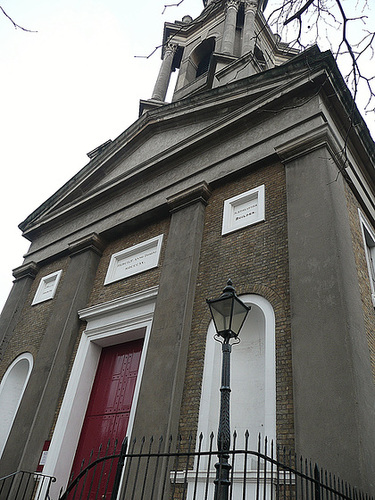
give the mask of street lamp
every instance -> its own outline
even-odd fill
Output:
[[[214,500],[227,500],[228,496],[230,483],[229,474],[231,467],[229,463],[230,433],[230,367],[231,339],[239,341],[238,336],[249,311],[250,307],[246,306],[237,296],[230,280],[228,280],[227,285],[224,289],[222,294],[218,299],[206,300],[209,307],[216,330],[215,339],[219,341],[222,345],[222,366],[220,414],[217,441],[219,462],[215,464],[216,472]]]

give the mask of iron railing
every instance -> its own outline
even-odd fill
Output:
[[[97,498],[112,500],[118,499],[123,500],[210,500],[214,498],[215,465],[218,461],[218,453],[215,449],[213,433],[206,442],[201,433],[196,442],[191,437],[186,440],[179,438],[175,440],[134,439],[130,444],[125,440],[120,453],[99,458],[83,469],[60,498],[60,500],[91,500]],[[254,452],[250,447],[248,432],[240,440],[235,432],[229,452],[230,472],[230,485],[226,499],[231,500],[374,500],[370,496],[361,492],[336,476],[268,441],[259,438]],[[113,463],[119,459],[117,467]],[[217,496],[221,499],[221,491]]]
[[[0,500],[49,500],[49,495],[51,483],[57,480],[53,477],[36,472],[18,471],[0,478]]]
[[[116,499],[118,492],[120,481],[125,459],[127,447],[127,438],[125,438],[118,452],[118,442],[116,439],[113,449],[109,440],[106,447],[100,446],[96,454],[93,449],[86,463],[82,461],[80,472],[75,477],[71,477],[68,487],[63,494],[60,490],[59,500],[67,500]]]

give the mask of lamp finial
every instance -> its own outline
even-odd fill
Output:
[[[235,295],[235,290],[233,286],[232,281],[231,279],[228,279],[226,287],[225,287],[221,296],[222,297],[224,296]]]

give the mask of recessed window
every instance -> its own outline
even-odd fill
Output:
[[[194,51],[192,55],[192,60],[196,68],[196,78],[202,75],[208,71],[209,67],[215,47],[215,38],[208,38],[201,43]]]
[[[59,281],[61,276],[62,270],[53,273],[42,278],[40,282],[36,293],[33,300],[32,305],[33,305],[49,300],[53,298],[56,292]]]
[[[247,191],[225,201],[224,204],[223,216],[222,233],[223,235],[264,220],[265,218],[265,186],[262,185],[254,189]]]
[[[369,224],[365,219],[361,212],[359,211],[365,251],[368,269],[372,298],[372,302],[375,308],[375,232]]]
[[[1,456],[6,444],[9,435],[19,406],[30,375],[33,364],[33,356],[29,353],[24,353],[14,360],[4,375],[0,385],[0,456]]]
[[[252,307],[241,330],[239,344],[233,346],[231,368],[231,403],[232,407],[231,422],[232,431],[237,431],[236,445],[240,448],[245,446],[245,434],[248,430],[250,434],[250,446],[256,446],[257,435],[268,436],[269,442],[276,437],[276,384],[275,353],[275,315],[272,305],[264,298],[259,295],[249,294],[240,297],[243,302]],[[205,352],[197,435],[201,432],[205,439],[204,443],[208,446],[210,433],[218,428],[219,421],[220,395],[219,391],[222,356],[220,343],[213,340],[215,329],[211,320],[207,333],[207,339]],[[198,493],[197,498],[203,498],[206,485],[206,476],[194,470],[187,480],[193,489],[195,483]],[[243,484],[239,479],[241,469],[245,470],[245,463],[240,457],[236,460],[237,480],[233,480],[233,498],[237,499],[242,498]],[[254,483],[250,480],[246,480],[246,498],[252,498]],[[209,457],[202,457],[200,464],[211,468],[211,473],[214,477],[214,462],[208,465]],[[271,498],[269,489],[265,497]]]
[[[263,70],[267,69],[267,65],[266,60],[262,51],[258,46],[255,46],[254,49],[254,54],[255,58],[262,70]]]

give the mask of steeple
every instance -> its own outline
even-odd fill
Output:
[[[280,36],[273,34],[263,14],[268,0],[203,0],[204,8],[201,14],[194,20],[189,16],[184,16],[181,22],[165,23],[162,50],[162,64],[154,88],[151,100],[141,102],[141,111],[164,104],[172,72],[178,68],[179,72],[172,100],[175,101],[208,89],[218,87],[266,70],[285,62],[297,53],[296,49],[291,49],[287,44],[280,41]]]

